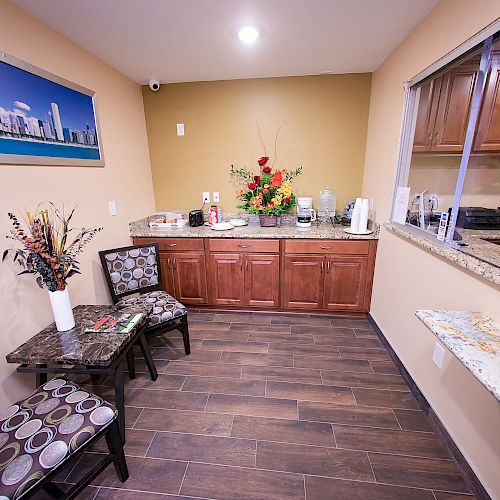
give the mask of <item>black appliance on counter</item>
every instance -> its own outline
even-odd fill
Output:
[[[204,219],[202,210],[194,210],[190,212],[189,213],[189,224],[191,227],[195,227],[202,226],[204,223]]]
[[[484,230],[500,230],[500,209],[491,209],[479,207],[460,207],[459,210],[456,225],[457,228]]]

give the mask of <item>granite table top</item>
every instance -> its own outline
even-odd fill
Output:
[[[152,215],[129,224],[130,237],[150,237],[155,238],[164,237],[211,238],[253,238],[286,239],[290,238],[303,239],[332,239],[336,240],[355,239],[371,240],[378,239],[379,227],[375,227],[373,232],[368,235],[352,235],[344,232],[345,227],[338,225],[333,225],[330,221],[317,223],[313,222],[311,228],[298,228],[295,224],[295,216],[284,216],[282,225],[278,227],[261,227],[257,219],[251,218],[248,225],[225,231],[216,231],[207,226],[192,227],[188,226],[179,228],[159,229],[151,228],[148,223],[157,216]],[[231,217],[227,215],[223,220],[227,220]]]
[[[457,231],[463,239],[459,242],[453,242],[452,248],[444,248],[441,242],[427,238],[415,231],[411,231],[400,225],[387,223],[383,226],[388,230],[442,257],[500,287],[500,245],[491,242],[491,240],[500,240],[500,231],[496,230],[474,230],[457,228]]]
[[[86,365],[93,366],[107,366],[114,360],[122,349],[145,323],[151,308],[138,306],[120,309],[120,313],[125,312],[135,313],[144,312],[144,319],[138,322],[132,330],[126,334],[94,333],[86,333],[84,330],[94,324],[99,318],[116,310],[113,306],[105,305],[78,305],[73,310],[75,321],[75,327],[68,331],[58,332],[54,322],[5,357],[9,363]]]
[[[417,310],[416,315],[441,341],[472,373],[488,390],[500,402],[500,325],[491,318],[478,312],[431,310]]]

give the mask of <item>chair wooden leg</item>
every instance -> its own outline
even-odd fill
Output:
[[[145,360],[147,366],[152,380],[157,380],[158,376],[155,364],[150,351],[149,346],[145,337],[144,332],[142,332],[139,337],[138,342]]]
[[[185,350],[185,354],[188,355],[190,354],[190,345],[189,334],[188,323],[187,314],[186,314],[181,317],[181,324],[180,329],[183,339],[184,346]]]
[[[133,347],[131,348],[130,348],[126,355],[127,365],[130,379],[135,379],[136,377],[135,367],[135,363]]]
[[[123,448],[123,442],[120,433],[118,422],[115,420],[106,432],[105,436],[109,451],[113,458],[116,471],[121,482],[124,482],[128,479],[129,475],[126,461]]]

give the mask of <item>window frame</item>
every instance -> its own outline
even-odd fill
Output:
[[[490,57],[490,52],[494,37],[500,30],[500,18],[488,26],[415,76],[404,84],[405,95],[398,150],[397,167],[389,222],[446,248],[450,248],[453,244],[453,236],[465,178],[472,148],[481,101],[483,96]],[[418,109],[416,105],[420,95],[420,88],[418,84],[456,60],[482,43],[481,60],[477,78],[474,87],[465,140],[458,173],[450,219],[446,236],[444,241],[438,240],[435,235],[407,222],[404,225],[394,221],[395,202],[399,187],[407,187],[413,147],[413,141],[416,124]]]

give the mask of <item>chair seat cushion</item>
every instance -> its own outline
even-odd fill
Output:
[[[61,467],[75,452],[84,447],[90,439],[113,422],[117,416],[116,409],[110,404],[73,383],[57,377],[35,390],[31,395],[0,412],[0,498],[15,499],[32,489],[55,467]]]
[[[149,304],[153,306],[153,310],[149,316],[149,320],[148,327],[155,326],[169,321],[173,319],[187,314],[187,311],[184,305],[179,302],[165,291],[154,291],[125,299],[117,303],[116,306],[120,308],[141,303]]]

